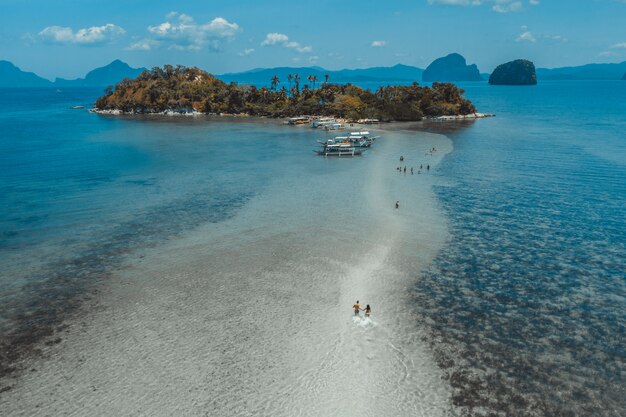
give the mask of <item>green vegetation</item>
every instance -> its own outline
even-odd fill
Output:
[[[272,117],[288,117],[300,115],[325,115],[351,119],[372,118],[388,121],[392,120],[405,121],[421,120],[424,116],[461,115],[473,113],[477,110],[470,101],[462,97],[463,90],[450,83],[435,83],[430,87],[423,87],[415,83],[409,86],[386,86],[372,92],[350,84],[343,85],[329,84],[327,75],[319,88],[314,88],[318,80],[313,75],[308,78],[310,84],[300,85],[300,75],[288,76],[289,88],[279,87],[280,81],[276,76],[271,78],[271,88],[227,84],[208,73],[197,68],[166,65],[142,73],[134,80],[124,79],[115,86],[108,87],[105,94],[96,101],[95,108],[99,110],[118,110],[128,113],[156,113],[166,111],[241,114]]]

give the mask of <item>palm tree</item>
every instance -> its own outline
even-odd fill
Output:
[[[325,81],[324,82],[326,85],[328,82],[328,80],[330,76],[329,74],[325,74],[324,77]]]
[[[299,74],[294,74],[294,76],[293,77],[296,89],[296,92],[299,93],[299,84],[300,78]]]
[[[313,83],[314,88],[316,84],[318,80],[318,79],[316,75],[312,75],[311,78],[312,81]]]
[[[271,80],[271,89],[275,91],[277,86],[280,82],[279,78],[275,75],[274,75]]]
[[[290,88],[291,90],[291,83],[294,77],[293,75],[289,74],[288,74],[287,78],[289,82]]]

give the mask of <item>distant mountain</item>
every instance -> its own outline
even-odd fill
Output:
[[[97,68],[91,71],[83,78],[72,80],[57,78],[54,83],[55,86],[100,86],[105,87],[110,85],[114,85],[121,80],[125,78],[129,78],[134,79],[142,72],[146,70],[145,68],[132,68],[127,64],[119,60],[116,60],[105,66]]]
[[[51,86],[52,84],[49,80],[42,78],[31,72],[27,72],[23,71],[12,63],[4,60],[0,60],[0,87],[42,87]]]
[[[419,82],[422,78],[424,70],[416,67],[399,64],[391,67],[374,67],[363,69],[357,69],[351,70],[347,69],[336,71],[334,73],[335,81],[353,80],[364,81],[372,80],[373,81],[383,80],[390,81],[415,81]]]
[[[228,73],[216,76],[224,82],[235,82],[243,84],[268,85],[273,76],[277,76],[279,78],[281,85],[288,85],[288,75],[298,74],[300,77],[300,84],[308,83],[307,77],[312,75],[317,77],[317,82],[320,83],[324,82],[326,73],[329,75],[328,81],[334,83],[349,83],[375,81],[385,82],[412,81],[420,81],[423,70],[419,68],[399,64],[392,67],[376,67],[361,69],[346,69],[334,71],[328,70],[317,66],[296,68],[292,67],[259,68],[244,72],[238,73]]]
[[[467,65],[464,57],[456,52],[440,58],[433,61],[423,72],[422,80],[427,82],[444,81],[484,81],[476,65],[475,64]]]
[[[549,69],[545,68],[536,68],[537,78],[540,80],[619,80],[626,71],[626,60],[625,62],[610,64],[589,64],[581,66],[571,67],[565,67]]]
[[[523,59],[519,59],[499,65],[491,74],[489,80],[489,84],[496,85],[533,85],[537,84],[536,70],[533,62]]]

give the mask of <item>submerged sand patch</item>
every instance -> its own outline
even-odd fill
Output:
[[[99,296],[71,321],[59,344],[46,347],[47,356],[28,364],[32,371],[21,376],[8,392],[0,394],[0,406],[11,415],[285,415],[445,415],[449,407],[449,392],[409,311],[410,288],[418,273],[432,259],[446,237],[445,220],[440,216],[431,188],[439,179],[424,171],[413,175],[395,170],[401,153],[407,166],[430,165],[433,172],[441,156],[452,149],[449,139],[426,133],[388,132],[366,158],[343,161],[319,159],[310,169],[277,179],[265,193],[255,196],[233,219],[206,225],[158,247],[136,251],[101,289]],[[372,324],[354,320],[350,307],[356,299],[373,305]],[[400,210],[392,207],[400,199]]]

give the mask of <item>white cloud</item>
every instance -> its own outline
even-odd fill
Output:
[[[330,52],[329,54],[328,52],[328,57],[332,58],[333,59],[339,60],[344,59],[344,56],[341,54],[334,52]]]
[[[603,57],[607,58],[616,57],[617,55],[615,52],[611,51],[604,51],[598,54],[599,57]]]
[[[372,42],[370,46],[373,47],[385,47],[387,43],[386,41],[380,40],[376,40]]]
[[[141,39],[125,48],[125,50],[132,51],[149,51],[159,46],[160,45],[158,42],[151,39]]]
[[[618,43],[611,46],[611,49],[621,49],[626,48],[626,42],[621,42],[623,43]]]
[[[536,39],[533,34],[529,31],[526,31],[522,33],[516,38],[516,42],[525,42],[523,41],[532,42],[536,42]]]
[[[526,25],[520,26],[521,32],[515,39],[516,42],[529,42],[533,43],[540,42],[544,44],[551,44],[564,43],[568,42],[568,39],[560,35],[537,34],[533,34]]]
[[[227,20],[221,17],[216,17],[211,21],[206,24],[201,26],[201,29],[215,36],[222,37],[234,37],[239,30],[239,26],[235,23],[228,22]]]
[[[87,28],[79,29],[75,33],[71,27],[51,26],[47,27],[42,30],[38,34],[44,41],[52,43],[72,43],[82,45],[98,45],[110,42],[123,36],[127,32],[122,28],[110,23],[100,26],[94,26]]]
[[[469,6],[491,5],[491,10],[500,13],[517,12],[522,10],[523,6],[521,1],[517,0],[427,0],[430,5]],[[539,0],[530,0],[530,4],[535,5],[539,4]]]
[[[310,56],[308,59],[309,63],[315,64],[319,60],[319,56]]]
[[[529,0],[529,4],[535,6],[540,4],[540,1],[538,0]]]
[[[495,0],[495,4],[492,6],[492,10],[498,13],[503,13],[516,12],[522,10],[522,3],[519,1],[515,1],[511,2],[510,0]]]
[[[255,49],[251,48],[247,48],[237,54],[240,56],[247,56],[255,52]]]
[[[261,43],[261,46],[267,46],[286,43],[289,39],[287,35],[279,33],[268,33],[266,36],[265,40]]]
[[[34,45],[37,41],[36,37],[30,33],[28,32],[27,31],[21,38],[26,45],[30,46]]]
[[[222,17],[217,17],[210,21],[204,24],[196,23],[192,16],[175,12],[170,12],[166,17],[167,21],[154,26],[148,26],[147,30],[153,37],[151,47],[158,46],[181,50],[199,50],[208,45],[210,49],[219,49],[221,44],[221,40],[233,38],[240,30],[239,24],[230,22]]]
[[[298,42],[294,41],[290,41],[288,36],[286,34],[278,33],[268,33],[265,39],[261,42],[261,46],[280,46],[291,49],[295,50],[300,53],[309,53],[314,49],[310,46],[303,46]]]
[[[295,46],[296,50],[301,53],[308,53],[312,52],[312,47],[310,46],[305,46],[299,47],[301,46]]]

